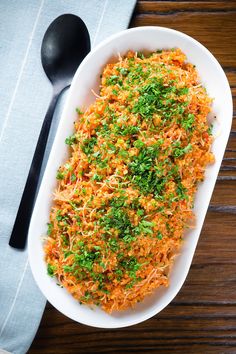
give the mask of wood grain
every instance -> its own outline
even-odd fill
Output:
[[[234,104],[234,117],[230,136],[227,148],[198,245],[188,277],[180,292],[170,305],[158,315],[147,321],[138,325],[123,329],[113,330],[97,329],[78,324],[65,317],[48,303],[36,337],[30,349],[28,354],[36,354],[105,353],[132,353],[219,354],[236,354],[236,348],[236,1],[156,1],[138,1],[131,23],[130,27],[152,25],[165,26],[185,32],[198,40],[208,48],[216,57],[223,67],[231,86]]]

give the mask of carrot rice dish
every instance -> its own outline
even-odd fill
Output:
[[[68,161],[58,169],[57,176],[58,182],[50,215],[47,235],[44,246],[48,275],[56,277],[58,283],[69,291],[80,303],[99,306],[109,313],[130,308],[160,286],[168,286],[168,276],[174,257],[179,251],[185,230],[194,226],[194,198],[199,182],[203,181],[206,165],[214,162],[214,156],[210,150],[213,139],[207,119],[212,100],[200,82],[194,65],[187,62],[185,55],[179,48],[168,50],[161,50],[148,54],[129,52],[115,63],[107,64],[102,72],[100,91],[94,103],[83,112],[79,108],[74,134],[65,139],[71,153]]]

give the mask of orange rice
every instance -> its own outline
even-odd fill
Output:
[[[141,53],[129,52],[117,62],[106,65],[101,76],[100,94],[95,101],[84,113],[77,109],[78,113],[74,134],[65,140],[70,147],[70,158],[57,172],[58,185],[50,215],[47,238],[45,244],[45,256],[48,267],[48,275],[56,277],[60,285],[66,288],[80,303],[100,306],[108,312],[126,309],[134,305],[160,286],[168,286],[168,276],[173,259],[179,250],[185,230],[194,224],[193,204],[198,183],[204,180],[204,171],[208,163],[214,162],[214,157],[210,150],[213,140],[207,120],[212,100],[208,96],[205,89],[200,82],[194,65],[186,62],[185,54],[179,49],[156,51],[145,56]]]

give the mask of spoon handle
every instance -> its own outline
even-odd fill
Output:
[[[17,214],[11,236],[9,241],[9,245],[15,248],[20,249],[24,249],[26,244],[27,237],[29,225],[34,204],[35,197],[37,188],[43,159],[47,142],[51,124],[56,103],[61,91],[54,92],[47,112],[42,126],[33,158],[27,179]]]

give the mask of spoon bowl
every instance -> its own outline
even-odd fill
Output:
[[[65,87],[69,86],[76,71],[79,65],[90,50],[90,40],[87,28],[81,18],[71,14],[66,14],[60,16],[53,21],[48,28],[43,38],[41,50],[41,57],[42,65],[47,76],[53,85],[65,88]]]
[[[53,95],[43,123],[35,151],[28,176],[21,200],[20,204],[11,235],[9,245],[15,248],[24,249],[26,243],[29,225],[34,204],[35,197],[38,184],[43,159],[54,111],[59,96],[64,89],[70,85],[73,77],[78,67],[90,50],[90,37],[86,26],[82,19],[72,14],[66,14],[60,16],[53,21],[48,28],[43,38],[41,50],[41,57],[42,65],[46,74],[53,86]]]

